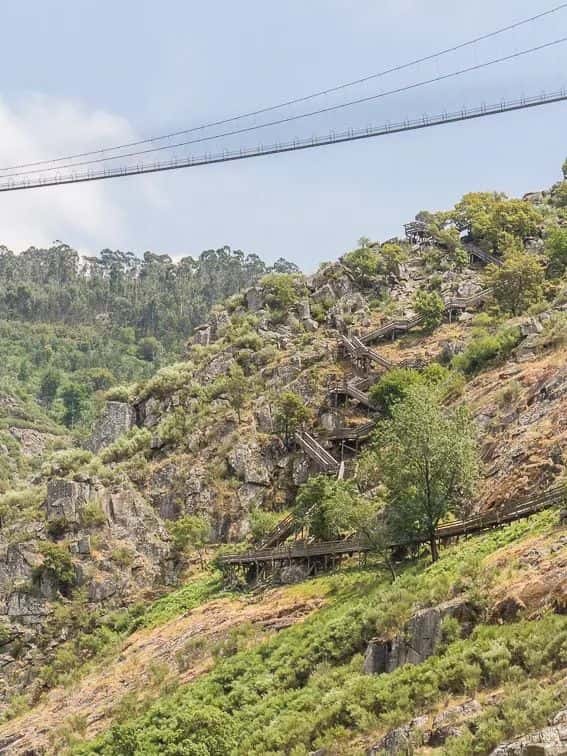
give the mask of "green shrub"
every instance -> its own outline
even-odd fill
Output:
[[[112,444],[102,450],[99,455],[102,462],[105,464],[116,462],[132,457],[139,452],[149,450],[151,439],[151,432],[146,428],[140,428],[136,427],[129,431]]]
[[[451,362],[452,367],[468,375],[473,375],[488,366],[506,359],[521,339],[520,329],[516,327],[505,326],[493,334],[480,330],[468,344],[463,352],[455,356]]]
[[[417,315],[423,319],[423,328],[427,331],[432,331],[441,324],[445,310],[445,305],[441,296],[436,292],[418,291],[414,298],[413,307]]]
[[[70,554],[67,545],[60,545],[46,542],[39,545],[39,550],[43,557],[43,561],[41,565],[35,569],[34,576],[39,578],[43,573],[47,573],[56,579],[60,587],[65,593],[75,583],[76,577],[73,562]]]
[[[70,474],[78,471],[92,460],[93,456],[91,452],[83,449],[64,449],[53,454],[43,466],[41,471],[43,476],[47,478],[55,476],[60,477],[64,477]]]

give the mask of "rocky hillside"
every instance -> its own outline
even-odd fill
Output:
[[[210,319],[196,330],[183,360],[158,370],[149,380],[112,387],[87,440],[72,444],[59,427],[43,427],[41,439],[7,419],[6,465],[14,467],[17,487],[0,498],[1,707],[6,722],[0,730],[4,753],[56,752],[143,712],[158,696],[203,676],[202,688],[182,687],[179,700],[212,703],[226,664],[225,655],[274,653],[294,640],[307,649],[310,617],[325,637],[323,657],[309,651],[305,669],[289,686],[283,670],[279,698],[271,704],[279,719],[302,708],[294,694],[315,695],[319,682],[330,694],[341,675],[373,673],[381,680],[402,666],[395,679],[404,691],[403,661],[422,662],[452,648],[443,628],[452,626],[450,641],[482,657],[493,641],[513,652],[531,631],[542,643],[561,631],[566,601],[564,534],[554,513],[510,530],[512,541],[484,538],[482,572],[490,585],[490,601],[475,601],[483,584],[454,568],[456,552],[446,553],[451,575],[441,580],[444,561],[424,572],[424,557],[401,567],[405,599],[390,623],[381,624],[375,612],[349,626],[357,639],[333,635],[343,611],[358,616],[352,597],[367,594],[382,609],[391,591],[379,564],[358,579],[356,570],[324,581],[272,592],[263,598],[219,597],[218,576],[203,577],[203,565],[229,544],[234,551],[259,541],[287,512],[294,511],[301,486],[321,474],[321,463],[298,444],[296,433],[306,429],[337,462],[344,461],[346,483],[371,500],[376,481],[367,482],[373,437],[342,444],[336,432],[372,423],[378,430],[412,383],[436,384],[447,412],[464,406],[474,421],[480,460],[479,480],[456,514],[502,507],[564,480],[567,406],[567,372],[565,368],[567,231],[562,184],[520,201],[490,194],[468,195],[448,213],[420,213],[404,237],[377,244],[363,238],[356,249],[311,275],[275,271],[213,309]],[[435,748],[441,689],[452,699],[477,691],[469,681],[446,689],[446,668],[430,694],[399,707],[400,715],[389,720],[368,706],[355,710],[353,700],[340,704],[350,710],[332,721],[330,701],[320,722],[293,739],[289,733],[278,739],[266,720],[264,737],[251,735],[239,751],[230,737],[200,753],[305,753],[321,745],[322,753],[379,752],[378,732],[400,722],[407,733],[427,730],[426,746]],[[518,676],[527,685],[534,676],[556,695],[565,661],[557,647],[537,669],[531,662],[532,647],[522,647]],[[477,681],[484,694],[454,714],[459,721],[485,715],[511,679],[491,669]],[[103,740],[102,753],[157,753],[160,747],[139,735],[150,727],[142,716],[127,748]],[[437,640],[416,660],[391,638],[405,636],[426,622],[419,634]],[[209,715],[236,738],[254,706],[236,723],[232,701]],[[256,666],[245,684],[257,691],[265,671]],[[374,335],[391,322],[401,323],[388,340]],[[7,397],[6,414],[23,416],[25,407],[11,411],[16,398]],[[374,634],[382,645],[358,658]],[[350,351],[346,343],[358,338],[370,346]],[[458,594],[467,606],[454,614],[451,602]],[[414,723],[407,714],[423,712],[428,722]],[[531,583],[518,567],[524,563],[534,570]],[[523,734],[521,721],[504,732]],[[67,734],[57,729],[63,710]],[[344,666],[322,674],[325,663]],[[426,619],[414,613],[437,607]],[[525,726],[541,719],[526,713]],[[475,547],[466,547],[471,569]]]

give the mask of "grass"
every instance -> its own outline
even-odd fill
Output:
[[[445,643],[434,656],[419,666],[405,666],[388,675],[366,677],[362,672],[362,654],[370,637],[397,633],[417,608],[436,604],[455,595],[465,595],[482,606],[496,573],[487,557],[513,543],[549,531],[556,523],[557,513],[548,512],[445,550],[438,564],[427,566],[420,562],[408,565],[394,585],[383,572],[361,568],[327,575],[288,589],[310,595],[325,594],[327,604],[305,621],[258,642],[245,631],[228,640],[230,654],[218,653],[214,670],[115,727],[91,745],[78,747],[77,753],[128,754],[178,753],[283,754],[306,755],[310,750],[348,742],[353,736],[396,726],[454,696],[492,690],[509,684],[538,690],[538,680],[549,678],[567,663],[567,633],[564,618],[550,614],[537,621],[523,620],[511,625],[479,625],[470,637]],[[141,617],[140,626],[154,627],[219,592],[219,584],[214,577],[165,596]],[[512,731],[536,719],[529,710],[515,720],[505,712],[499,714],[500,729],[492,726],[493,732]],[[183,721],[198,714],[207,721],[203,730],[219,750],[200,750],[205,736],[194,724],[188,730]]]

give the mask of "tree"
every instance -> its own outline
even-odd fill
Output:
[[[564,180],[555,186],[552,191],[551,194],[552,201],[555,206],[559,208],[567,208],[567,180]]]
[[[539,214],[532,204],[524,200],[510,199],[503,194],[487,192],[467,193],[456,206],[452,214],[452,218],[458,230],[466,232],[472,240],[489,251],[498,251],[506,240],[512,237],[523,242],[528,237],[536,235],[539,229],[541,219]]]
[[[39,399],[49,407],[51,406],[57,394],[61,379],[59,372],[53,368],[49,368],[43,375],[41,380],[39,394]]]
[[[364,243],[360,247],[346,254],[343,259],[345,265],[352,270],[353,274],[363,281],[367,281],[375,276],[378,272],[380,261],[380,254],[374,246],[369,246],[369,241],[364,238],[358,241]]]
[[[282,435],[286,444],[288,444],[296,430],[309,419],[310,413],[303,400],[299,395],[291,391],[286,391],[281,394],[276,404],[275,423],[277,431]]]
[[[359,505],[359,494],[353,481],[340,481],[324,475],[318,475],[310,478],[306,483],[302,485],[296,499],[296,516],[308,530],[312,537],[322,540],[331,540],[355,529],[357,520],[356,511]]]
[[[564,163],[563,161],[562,170],[563,177],[566,181],[567,179],[567,159],[565,159]]]
[[[378,472],[388,492],[391,529],[398,539],[410,541],[417,537],[429,540],[433,562],[437,560],[438,554],[435,532],[441,520],[456,510],[472,495],[478,473],[478,453],[472,422],[465,408],[461,407],[453,411],[445,411],[441,405],[437,390],[426,385],[411,388],[405,400],[392,407],[392,417],[379,426],[373,452]]]
[[[272,308],[280,310],[286,310],[298,301],[301,296],[301,288],[298,284],[298,280],[295,275],[288,273],[279,273],[273,272],[265,276],[261,279],[260,284],[267,294],[266,300],[268,305]]]
[[[556,227],[550,231],[546,239],[546,254],[549,260],[548,272],[550,276],[559,277],[563,275],[567,268],[567,228],[563,227]]]
[[[413,303],[413,307],[417,315],[423,318],[423,326],[426,331],[432,331],[441,324],[445,309],[445,305],[441,296],[436,292],[427,292],[423,290],[416,292]]]
[[[88,402],[88,398],[84,386],[76,383],[68,383],[61,392],[61,397],[64,407],[63,421],[67,427],[73,428],[81,418],[85,411]]]
[[[241,366],[236,364],[231,366],[228,378],[226,384],[226,390],[230,404],[237,413],[239,423],[241,420],[241,411],[246,401],[248,383]]]
[[[388,414],[396,403],[404,399],[412,386],[422,383],[421,375],[418,371],[410,368],[395,368],[385,373],[369,390],[369,396],[372,403],[375,407]]]
[[[176,520],[168,523],[168,529],[173,541],[174,548],[179,553],[189,553],[196,550],[202,568],[204,564],[204,550],[211,538],[211,526],[207,519],[201,516],[195,515],[186,515]]]
[[[543,298],[544,268],[539,259],[516,246],[512,246],[506,251],[502,266],[488,265],[486,271],[486,279],[488,286],[493,289],[494,298],[503,310],[510,312],[514,315],[518,315],[530,306]]]
[[[160,345],[158,340],[153,336],[149,336],[141,339],[138,344],[138,351],[140,358],[152,363],[156,358],[158,354]]]

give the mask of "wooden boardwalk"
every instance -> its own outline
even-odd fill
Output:
[[[220,566],[229,572],[241,567],[245,572],[252,568],[255,579],[266,572],[266,566],[270,571],[294,564],[306,566],[308,573],[336,565],[345,557],[371,552],[375,549],[366,539],[355,534],[338,540],[314,542],[296,541],[287,542],[283,541],[278,544],[246,552],[223,555],[219,560]],[[441,543],[491,530],[530,516],[548,508],[560,505],[567,501],[567,484],[562,484],[549,489],[541,494],[528,497],[512,503],[502,510],[490,511],[467,519],[454,521],[441,526],[436,530],[436,540]],[[389,544],[388,548],[395,550],[410,548],[429,543],[429,537],[425,536],[395,541]],[[288,533],[292,532],[293,515],[284,520]],[[300,528],[296,524],[295,531]],[[272,538],[272,543],[277,539]]]

